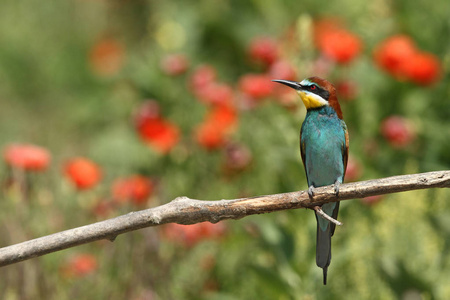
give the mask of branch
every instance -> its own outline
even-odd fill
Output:
[[[288,209],[305,208],[313,209],[326,203],[357,198],[421,189],[436,188],[450,188],[450,171],[432,172],[391,177],[345,184],[340,185],[339,194],[337,198],[334,191],[334,185],[323,187],[315,188],[314,201],[310,201],[307,191],[301,191],[229,200],[209,201],[196,200],[185,197],[179,197],[164,205],[131,213],[107,220],[42,237],[6,247],[0,249],[0,266],[4,266],[57,251],[83,244],[103,239],[114,240],[119,234],[147,227],[160,225],[168,223],[191,224],[207,221],[215,223],[225,219],[239,219],[250,215],[266,213]]]
[[[320,206],[314,206],[313,209],[323,218],[339,226],[342,226],[343,224],[343,223],[335,219],[328,215],[322,210]]]

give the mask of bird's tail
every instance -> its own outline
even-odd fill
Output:
[[[326,285],[327,279],[327,270],[331,260],[331,238],[334,233],[335,227],[336,225],[324,219],[316,213],[317,225],[316,248],[316,265],[323,269],[323,284]],[[325,213],[331,216],[336,219],[338,214],[339,206],[339,202],[335,203],[328,203],[323,205],[322,208]]]
[[[317,229],[316,255],[316,262],[317,266],[323,269],[323,284],[326,285],[327,279],[327,270],[331,260],[331,229],[329,224],[324,232],[320,227],[318,220]],[[316,215],[317,219],[322,217]]]

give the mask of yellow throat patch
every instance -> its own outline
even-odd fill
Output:
[[[306,108],[307,109],[322,107],[323,106],[328,105],[328,102],[324,100],[324,99],[317,95],[303,91],[298,91],[298,93],[300,96],[300,97]]]

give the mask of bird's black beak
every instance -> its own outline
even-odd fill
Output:
[[[302,90],[302,86],[298,82],[286,80],[271,80],[274,82],[280,83],[292,88],[296,90]]]

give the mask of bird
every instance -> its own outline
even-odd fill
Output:
[[[300,131],[300,152],[306,174],[309,198],[313,200],[315,188],[333,184],[336,196],[339,196],[339,187],[344,179],[348,158],[349,144],[349,135],[337,97],[335,87],[327,80],[314,76],[299,82],[284,80],[271,80],[283,84],[296,90],[305,106],[307,112]],[[323,269],[323,285],[327,284],[327,271],[331,261],[331,239],[337,225],[322,217],[317,210],[315,214],[317,223],[316,246],[316,265]],[[339,208],[339,202],[332,202],[321,205],[322,211],[333,219],[337,219]]]

